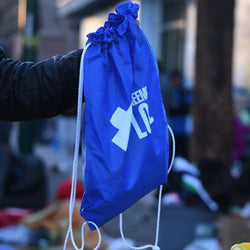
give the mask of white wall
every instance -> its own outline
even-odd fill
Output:
[[[81,20],[80,25],[80,46],[83,48],[87,40],[87,34],[92,33],[90,32],[95,32],[98,28],[103,26],[105,21],[107,20],[107,16],[110,10],[112,9],[108,9],[108,10],[96,13],[96,14],[85,18]]]
[[[87,40],[87,38],[86,36],[88,33],[95,32],[98,28],[103,26],[105,21],[106,21],[110,12],[115,12],[114,8],[118,5],[118,4],[114,6],[109,8],[104,11],[97,12],[91,16],[86,17],[81,20],[80,25],[80,45],[82,48],[85,44]],[[132,2],[140,4],[141,1],[139,0],[135,0]],[[139,21],[140,19],[140,14],[141,10],[139,10]]]
[[[186,11],[185,30],[185,34],[183,64],[183,75],[184,83],[185,87],[190,88],[192,88],[194,84],[195,72],[195,65],[196,43],[196,38],[197,16],[197,0],[186,0]]]
[[[233,85],[250,89],[250,31],[250,0],[237,0],[236,3],[235,17],[234,36],[233,60]]]
[[[161,4],[161,0],[153,0],[155,1],[149,0],[142,0],[141,7],[141,27],[149,41],[156,56],[156,58],[160,58],[160,46],[162,18]]]

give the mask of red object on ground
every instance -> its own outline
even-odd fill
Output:
[[[68,199],[70,198],[71,190],[71,185],[72,179],[70,178],[71,179],[67,179],[61,182],[58,187],[56,193],[56,200],[61,200]],[[77,181],[76,192],[76,199],[80,200],[82,197],[85,191],[84,185],[79,181]]]
[[[32,211],[28,209],[14,208],[5,208],[1,210],[0,211],[0,228],[3,227],[9,226],[11,225],[15,225],[19,223],[22,219],[32,213]]]

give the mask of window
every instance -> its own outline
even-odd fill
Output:
[[[176,71],[182,72],[183,64],[183,58],[184,32],[185,24],[184,20],[185,8],[185,0],[163,0],[163,16],[162,39],[162,61],[164,69],[168,72]]]

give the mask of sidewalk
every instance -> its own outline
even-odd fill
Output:
[[[193,240],[195,227],[198,223],[211,222],[213,215],[208,211],[204,211],[198,208],[174,207],[167,207],[162,204],[159,237],[159,244],[162,250],[181,250]],[[131,239],[138,246],[151,244],[155,244],[156,230],[157,206],[157,200],[154,196],[154,191],[140,200],[130,208],[124,212],[123,219],[123,231],[126,238]],[[65,173],[53,172],[52,168],[59,160],[59,152],[50,146],[37,144],[35,148],[35,154],[43,160],[46,166],[48,183],[48,189],[49,199],[53,199],[58,184],[65,178],[70,178],[72,174],[71,170]],[[121,238],[119,226],[119,216],[104,225],[103,228],[104,233],[107,237],[116,238]],[[78,177],[82,181],[82,167],[81,158],[79,158]]]
[[[153,192],[147,196],[139,201],[125,212],[123,218],[123,228],[125,237],[133,240],[138,244],[154,244],[155,239],[156,223],[157,210],[156,203],[152,198],[153,196]],[[59,152],[48,145],[37,144],[34,151],[35,154],[44,161],[46,168],[47,177],[48,181],[48,189],[49,199],[53,199],[57,185],[64,179],[72,177],[72,169],[65,173],[53,172],[52,167],[58,162],[59,156]],[[109,222],[103,227],[105,235],[109,237],[115,238],[119,238],[121,237],[119,229],[119,216]],[[78,173],[78,178],[82,181],[82,160],[80,156],[79,160]]]
[[[49,200],[54,198],[55,192],[59,183],[63,180],[72,177],[72,167],[67,171],[65,172],[57,172],[53,171],[53,167],[56,166],[59,161],[59,154],[58,150],[54,149],[50,145],[46,145],[36,144],[34,150],[34,154],[40,158],[41,159],[42,159],[46,167],[46,171],[48,183],[48,198]],[[80,156],[79,155],[79,159],[78,174],[77,175],[79,180],[83,181],[82,168],[82,160]],[[73,166],[73,160],[72,162],[72,166]]]

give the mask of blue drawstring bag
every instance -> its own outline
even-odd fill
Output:
[[[86,143],[86,158],[84,176],[85,193],[83,197],[80,212],[86,221],[93,222],[99,227],[124,211],[141,198],[160,185],[167,182],[169,153],[167,121],[161,97],[157,62],[147,39],[142,31],[135,22],[139,5],[127,2],[116,7],[116,13],[109,14],[108,21],[94,33],[89,34],[82,66],[85,101],[85,107],[83,121],[83,143]],[[95,229],[90,222],[90,228]]]
[[[175,152],[175,144],[173,132],[167,123],[167,119],[161,97],[157,62],[147,39],[135,22],[139,6],[130,2],[127,2],[116,7],[116,13],[109,14],[108,20],[103,27],[88,35],[88,41],[81,58],[76,131],[76,138],[72,176],[72,185],[69,208],[69,222],[63,250],[67,248],[67,242],[70,235],[74,249],[84,249],[84,227],[88,224],[91,230],[97,229],[99,241],[94,250],[100,249],[101,241],[101,234],[99,228],[108,221],[120,214],[120,228],[121,236],[127,245],[133,249],[145,249],[150,247],[154,250],[160,250],[158,245],[159,233],[160,210],[162,187],[167,181],[167,176],[173,164]],[[133,247],[125,239],[122,228],[122,212],[159,185],[159,195],[155,244],[141,247]],[[82,140],[83,156],[85,160],[84,177],[85,191],[82,201],[80,212],[86,221],[82,226],[82,247],[78,248],[75,242],[73,234],[72,221],[76,192],[78,159],[79,153],[81,128],[83,136]],[[168,129],[172,138],[172,156],[170,166],[168,169],[169,152]],[[84,84],[85,106],[82,128],[81,125],[82,103],[83,86]]]

